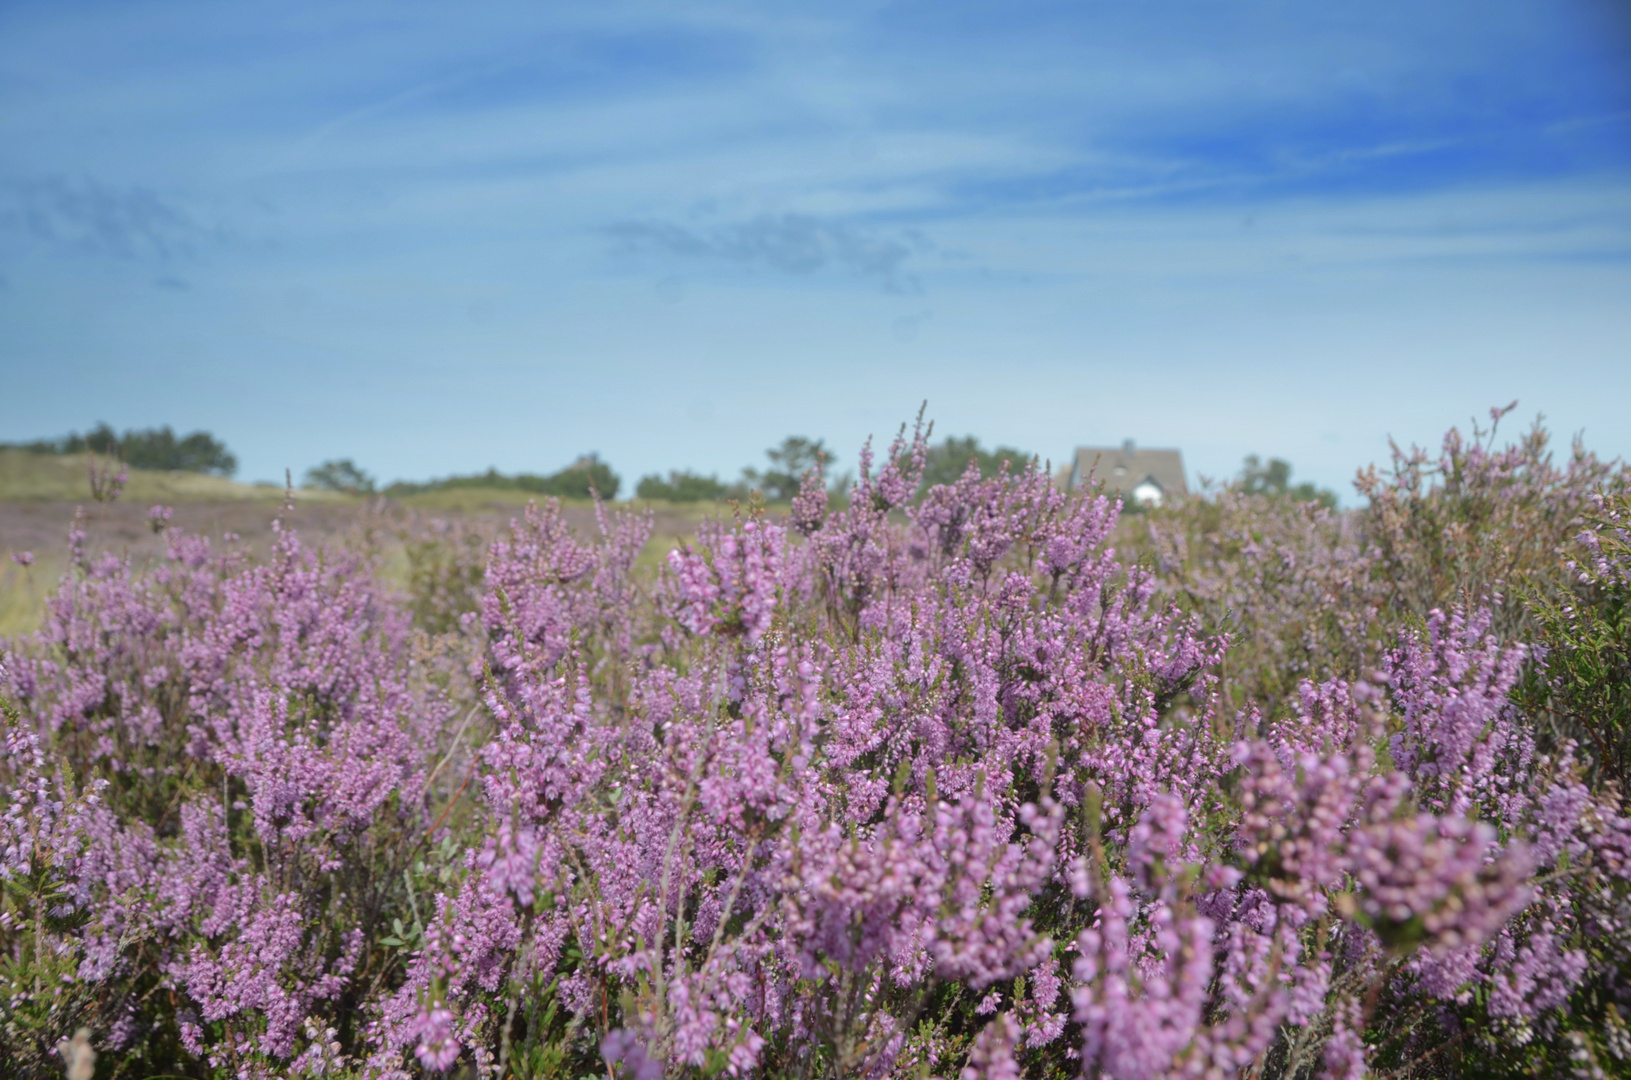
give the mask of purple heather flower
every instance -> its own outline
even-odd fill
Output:
[[[625,1029],[611,1031],[602,1042],[601,1051],[604,1060],[614,1066],[620,1066],[621,1074],[631,1080],[661,1080],[664,1070],[660,1061],[648,1056],[643,1042],[636,1033]]]
[[[452,1066],[460,1054],[460,1047],[453,1030],[454,1015],[442,1005],[438,1004],[422,1012],[415,1022],[415,1032],[417,1036],[415,1055],[424,1067],[432,1071],[443,1072]]]

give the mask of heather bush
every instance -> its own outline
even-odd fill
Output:
[[[172,535],[168,563],[143,576],[115,556],[79,562],[49,603],[43,630],[5,651],[2,694],[8,699],[5,826],[6,1048],[20,1075],[53,1075],[57,1030],[88,1025],[107,1060],[139,1073],[194,1067],[249,1076],[317,1069],[332,1043],[351,1040],[358,1010],[401,962],[380,940],[393,919],[409,916],[410,868],[426,859],[440,742],[452,705],[410,655],[405,614],[377,587],[370,567],[354,558],[311,553],[285,532],[264,564],[194,537]]]
[[[406,563],[406,589],[409,611],[415,625],[433,636],[456,633],[478,608],[483,591],[489,531],[457,519],[408,519],[396,530]]]
[[[1611,779],[1623,786],[1631,775],[1631,496],[1623,493],[1612,496],[1595,495],[1582,523],[1573,555],[1564,565],[1574,579],[1555,593],[1531,587],[1528,600],[1541,628],[1539,640],[1544,660],[1532,673],[1525,697],[1532,713],[1549,728],[1571,735],[1590,748],[1601,779]]]
[[[1626,466],[1603,462],[1576,441],[1565,464],[1557,466],[1549,449],[1549,435],[1538,422],[1512,445],[1496,446],[1498,423],[1515,404],[1493,410],[1487,431],[1475,424],[1469,436],[1452,428],[1436,456],[1417,446],[1406,452],[1394,444],[1391,463],[1385,472],[1373,466],[1360,472],[1355,488],[1368,500],[1362,514],[1368,545],[1378,563],[1373,576],[1387,589],[1387,602],[1392,612],[1423,617],[1434,607],[1490,605],[1501,634],[1513,637],[1530,635],[1536,627],[1523,604],[1503,602],[1526,584],[1549,591],[1568,581],[1566,550],[1595,493],[1625,491],[1631,478]]]
[[[447,527],[413,535],[405,591],[393,594],[365,556],[306,550],[288,533],[265,562],[178,535],[159,570],[78,558],[38,635],[6,644],[4,663],[4,1048],[23,1075],[61,1075],[57,1045],[86,1027],[103,1076],[1091,1076],[1625,1075],[1631,1068],[1631,826],[1609,756],[1538,716],[1579,712],[1599,735],[1622,737],[1624,502],[1591,497],[1617,474],[1579,453],[1572,471],[1548,472],[1538,448],[1445,450],[1459,483],[1427,484],[1425,459],[1371,483],[1368,508],[1349,513],[1237,489],[1147,516],[1131,551],[1118,504],[1097,489],[1062,493],[1036,462],[924,485],[932,448],[921,427],[878,454],[864,447],[845,502],[830,499],[818,461],[801,474],[783,515],[751,501],[668,554],[654,575],[637,569],[652,518],[599,505],[595,536],[575,535],[553,503],[532,507],[478,557],[476,536]],[[1458,550],[1510,527],[1535,531],[1491,556]],[[1428,522],[1467,524],[1429,543]]]
[[[1209,499],[1194,499],[1143,514],[1144,535],[1131,537],[1133,551],[1155,571],[1164,593],[1214,632],[1228,634],[1232,644],[1218,671],[1228,701],[1239,708],[1252,704],[1275,718],[1297,707],[1302,683],[1337,678],[1356,680],[1375,669],[1394,621],[1383,617],[1390,593],[1358,513],[1341,513],[1315,502],[1249,492],[1241,485],[1229,485]]]
[[[1393,446],[1388,468],[1367,467],[1354,480],[1364,506],[1340,513],[1311,489],[1300,492],[1287,486],[1289,473],[1250,459],[1241,477],[1206,498],[1193,498],[1144,514],[1142,530],[1130,536],[1129,554],[1155,569],[1164,591],[1214,632],[1229,632],[1233,643],[1223,673],[1235,701],[1254,701],[1271,713],[1288,705],[1302,679],[1360,678],[1377,669],[1381,653],[1404,626],[1421,627],[1432,610],[1487,608],[1505,640],[1534,640],[1542,631],[1540,612],[1558,604],[1575,577],[1569,566],[1576,534],[1599,494],[1631,491],[1631,473],[1620,463],[1603,462],[1577,442],[1563,467],[1554,465],[1548,432],[1538,423],[1512,444],[1497,445],[1498,424],[1515,406],[1491,410],[1491,426],[1448,431],[1438,454]],[[1564,731],[1548,717],[1548,747],[1584,733],[1578,726]]]

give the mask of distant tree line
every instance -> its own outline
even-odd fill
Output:
[[[719,500],[732,494],[735,486],[722,483],[716,475],[702,475],[691,471],[680,470],[669,472],[666,478],[654,473],[641,478],[636,487],[636,497],[643,499],[676,502],[698,502]]]
[[[594,453],[589,453],[557,472],[547,475],[525,473],[506,475],[491,468],[484,473],[454,476],[425,482],[396,482],[383,490],[387,496],[402,496],[436,491],[473,488],[511,490],[549,497],[589,498],[593,492],[603,499],[614,499],[621,486],[621,478]],[[308,486],[327,486],[321,483],[311,483],[314,471],[308,474]],[[348,465],[349,461],[325,463],[327,465]]]
[[[818,463],[827,471],[837,459],[821,439],[804,436],[790,436],[766,451],[767,468],[746,467],[739,480],[727,484],[714,475],[704,475],[686,470],[670,471],[666,477],[656,474],[645,476],[637,484],[636,495],[644,499],[691,502],[744,497],[757,490],[769,502],[789,502],[797,493],[805,474]],[[924,490],[934,485],[956,483],[973,464],[983,478],[995,476],[1006,463],[1012,470],[1029,462],[1031,455],[1007,446],[986,450],[975,436],[949,437],[929,447],[922,484]],[[848,487],[850,476],[845,473],[830,484],[840,493]]]
[[[789,503],[797,493],[808,470],[820,465],[830,490],[841,498],[853,479],[848,472],[834,476],[832,467],[838,458],[821,439],[794,434],[765,451],[765,467],[746,466],[733,482],[684,468],[645,475],[634,485],[637,499],[685,503],[745,499],[755,492],[771,503]],[[513,490],[544,496],[589,498],[591,483],[602,498],[613,499],[620,488],[620,477],[592,453],[559,472],[545,476],[524,473],[509,476],[494,470],[421,483],[398,482],[385,489],[385,494],[395,496],[461,488]],[[1005,468],[1014,471],[1027,465],[1034,455],[1005,445],[988,449],[973,435],[946,437],[928,448],[920,490],[956,483],[973,467],[983,479],[994,477]],[[1248,455],[1232,485],[1248,494],[1335,506],[1337,495],[1310,482],[1292,483],[1292,466],[1283,459]],[[307,474],[307,486],[372,493],[374,481],[348,460],[329,462]],[[1130,501],[1127,510],[1139,510]]]
[[[238,461],[223,443],[203,429],[179,437],[169,425],[117,433],[104,421],[86,433],[24,442],[0,443],[0,450],[59,455],[91,452],[120,459],[132,468],[159,471],[183,471],[232,477]],[[737,480],[729,482],[686,469],[647,475],[638,480],[634,494],[641,499],[676,502],[698,502],[745,498],[756,491],[768,502],[789,502],[796,494],[806,473],[818,464],[828,476],[837,458],[821,439],[795,435],[766,450],[766,467],[745,467]],[[499,489],[549,497],[614,499],[621,488],[621,477],[592,452],[552,474],[504,474],[495,469],[421,482],[397,481],[382,490],[389,497],[457,489]],[[921,487],[956,483],[973,466],[985,479],[1026,464],[1032,455],[1005,445],[987,450],[974,435],[950,436],[929,447]],[[1234,484],[1244,493],[1335,506],[1336,495],[1309,482],[1291,484],[1292,466],[1284,459],[1248,455]],[[375,478],[349,458],[327,460],[305,472],[304,488],[370,495],[380,490]],[[850,485],[848,473],[828,482],[839,495]]]
[[[788,502],[796,495],[805,474],[814,466],[829,466],[837,457],[824,445],[824,440],[790,435],[781,444],[765,451],[769,464],[766,469],[744,468],[740,479],[731,483],[721,482],[716,475],[703,475],[686,470],[671,471],[666,478],[655,474],[642,477],[637,486],[635,495],[644,499],[691,502],[730,498],[743,499],[756,490],[769,502]]]
[[[1032,455],[1014,448],[1001,446],[989,451],[981,447],[976,437],[970,435],[962,437],[950,437],[930,447],[927,455],[923,479],[924,487],[955,484],[974,464],[982,477],[989,478],[997,475],[1006,463],[1011,473],[1031,461]]]
[[[767,450],[765,467],[746,467],[735,481],[684,469],[643,476],[635,485],[635,495],[641,499],[675,502],[700,502],[747,498],[756,492],[770,503],[787,503],[796,495],[808,470],[818,465],[829,478],[836,458],[823,439],[794,435]],[[382,489],[385,495],[395,497],[458,489],[506,490],[547,497],[590,498],[592,491],[604,499],[614,499],[621,489],[621,477],[593,452],[548,476],[530,473],[506,474],[496,469],[421,482],[398,481]],[[973,464],[983,477],[995,476],[1005,464],[1014,469],[1030,461],[1030,455],[1009,447],[986,448],[972,435],[947,438],[929,449],[922,486],[956,483]],[[349,458],[328,460],[306,471],[303,487],[368,495],[380,490],[375,479]],[[829,487],[841,497],[852,479],[847,473],[828,481]]]
[[[225,445],[208,432],[200,430],[179,437],[170,426],[142,429],[128,429],[121,436],[104,421],[85,434],[74,433],[58,438],[15,443],[0,443],[0,450],[15,450],[39,454],[64,455],[90,452],[118,458],[132,468],[159,471],[185,471],[230,477],[236,472],[238,461]]]

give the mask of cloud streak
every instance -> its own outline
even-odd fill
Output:
[[[878,281],[890,292],[918,292],[922,287],[915,276],[905,272],[906,262],[913,256],[933,249],[934,245],[920,230],[908,229],[895,237],[862,225],[796,213],[763,214],[749,220],[699,231],[664,221],[623,221],[607,227],[622,253],[654,253],[678,259],[730,263],[800,277],[828,270]]]
[[[194,255],[201,245],[221,239],[217,233],[199,224],[183,210],[141,186],[112,187],[87,177],[76,182],[60,175],[0,180],[0,228],[70,250],[136,260],[167,261],[175,257]]]

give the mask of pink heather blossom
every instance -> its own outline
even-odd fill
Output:
[[[968,1063],[960,1073],[961,1080],[1019,1080],[1023,1073],[1013,1054],[1020,1030],[1019,1025],[1009,1014],[1002,1014],[985,1026],[977,1037],[969,1055]]]
[[[620,1067],[619,1072],[630,1080],[660,1080],[664,1071],[660,1062],[648,1056],[639,1037],[632,1031],[620,1029],[610,1033],[601,1044],[601,1053],[609,1064]]]
[[[417,1036],[415,1055],[423,1066],[432,1071],[443,1072],[452,1066],[460,1054],[460,1047],[453,1033],[453,1014],[443,1006],[436,1005],[423,1012],[415,1021],[415,1032]]]

